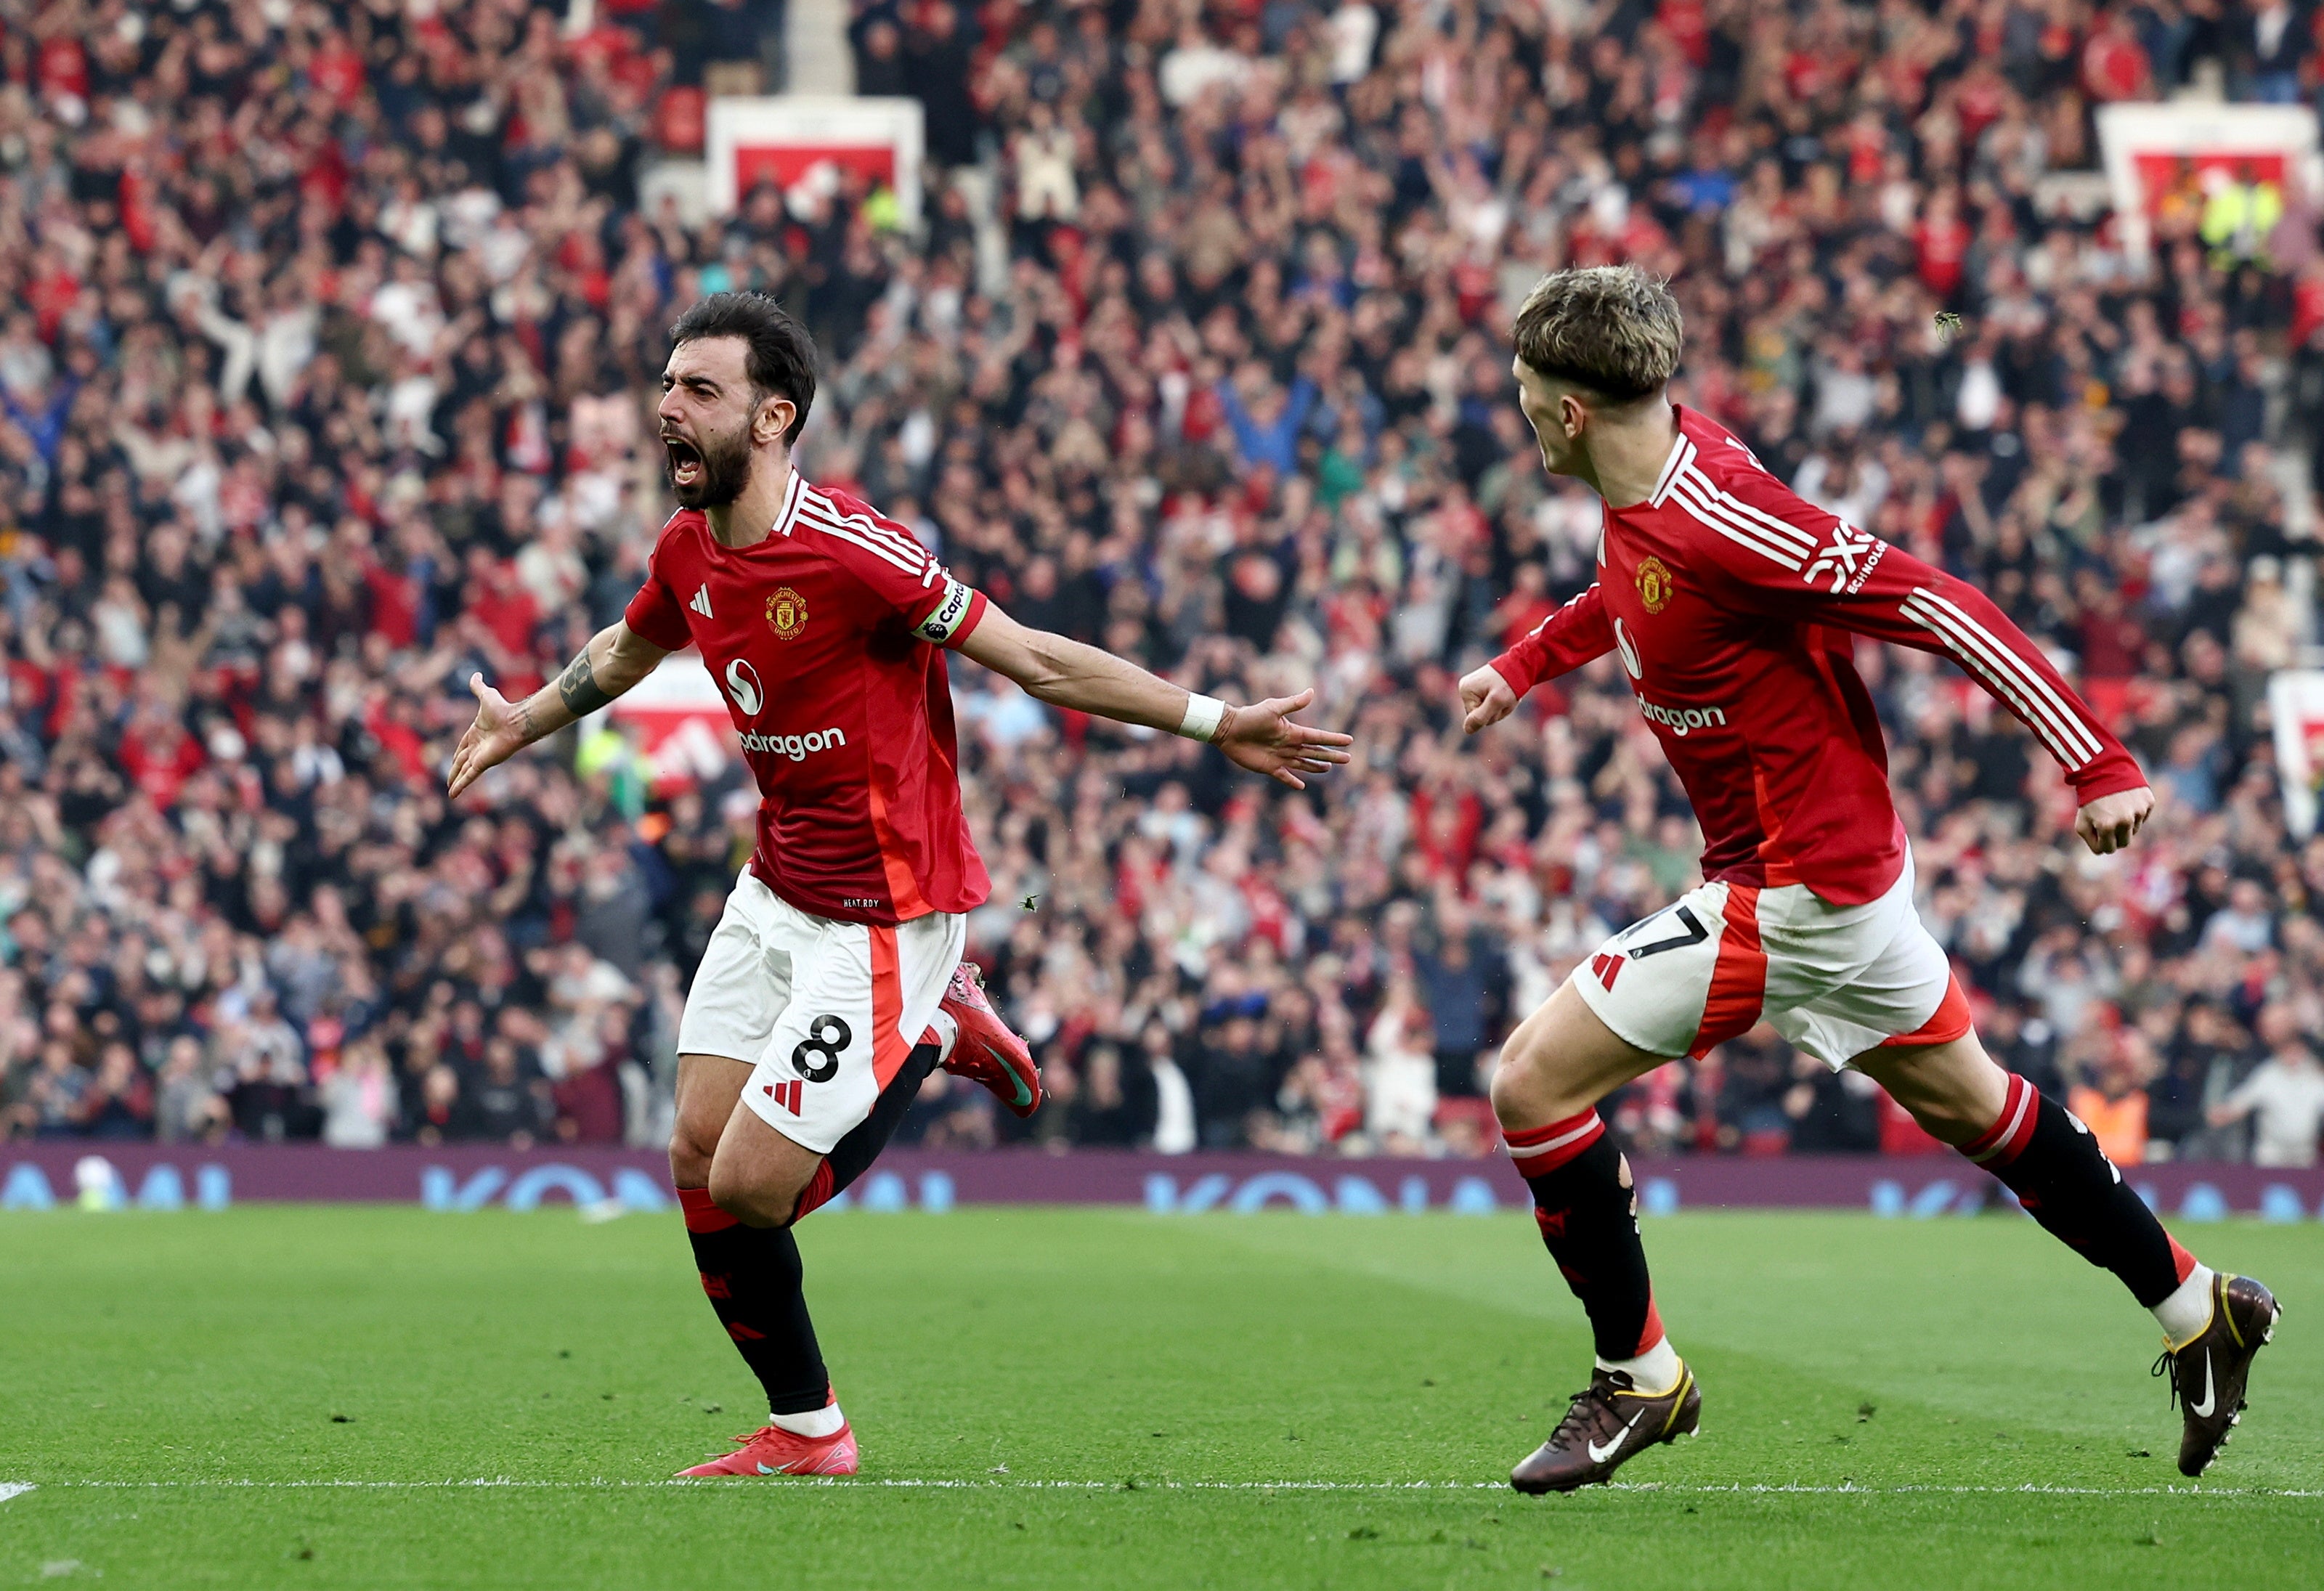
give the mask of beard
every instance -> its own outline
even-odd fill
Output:
[[[667,470],[676,500],[682,509],[696,510],[730,504],[749,486],[752,458],[746,428],[726,437],[706,437],[699,446],[674,438],[666,440]]]

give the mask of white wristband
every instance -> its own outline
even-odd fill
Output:
[[[1226,712],[1226,704],[1218,698],[1190,693],[1182,723],[1176,732],[1181,736],[1205,742],[1211,741],[1218,731]]]

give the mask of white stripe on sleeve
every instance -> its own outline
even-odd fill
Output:
[[[2059,762],[2070,772],[2089,763],[2102,749],[2096,737],[2044,679],[1982,625],[1955,605],[1925,588],[1916,590],[1900,604],[1904,614],[1931,631],[1950,652],[2018,710]]]
[[[1915,592],[1958,623],[1971,639],[1989,651],[1997,666],[2014,676],[2034,699],[2044,704],[2084,762],[2096,756],[2103,750],[2100,742],[2074,707],[2042,675],[1989,630],[1957,604],[1934,591]]]
[[[875,539],[862,533],[853,521],[844,524],[819,510],[812,499],[803,503],[798,523],[848,542],[914,576],[921,575],[932,562],[923,547],[917,556],[907,556],[884,541]]]
[[[1729,513],[1711,497],[1708,484],[1697,472],[1683,470],[1674,481],[1670,501],[1706,526],[1732,541],[1796,573],[1803,566],[1803,557]]]
[[[816,514],[822,521],[854,530],[869,538],[887,543],[899,556],[927,557],[928,549],[905,529],[884,523],[870,513],[845,514],[827,495],[815,491],[805,501],[805,507]]]

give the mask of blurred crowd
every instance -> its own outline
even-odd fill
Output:
[[[801,466],[885,508],[1021,621],[1097,642],[1196,688],[1242,699],[1317,685],[1318,718],[1358,735],[1355,765],[1302,795],[1240,777],[1207,749],[1057,713],[955,658],[967,809],[996,884],[970,949],[1045,1065],[1053,1103],[1026,1125],[939,1076],[905,1124],[905,1141],[1480,1154],[1496,1142],[1481,1090],[1497,1042],[1606,934],[1690,887],[1700,835],[1618,670],[1601,662],[1536,693],[1513,722],[1464,742],[1452,682],[1590,581],[1598,501],[1544,475],[1513,400],[1504,326],[1524,289],[1557,265],[1630,260],[1672,279],[1690,323],[1680,397],[1734,428],[1804,495],[1981,585],[2054,653],[2152,770],[2162,808],[2126,857],[2080,854],[2062,780],[2016,722],[1931,657],[1861,645],[1933,924],[2004,1062],[2066,1097],[2116,1156],[2313,1161],[2324,1104],[2324,844],[2286,832],[2264,684],[2309,648],[2324,421],[2324,251],[2302,195],[2166,198],[2146,266],[2089,184],[2097,106],[2189,94],[2316,104],[2319,17],[2306,4],[1664,0],[858,3],[850,31],[860,90],[921,99],[930,161],[920,226],[862,178],[825,169],[704,220],[646,176],[698,143],[702,87],[771,82],[779,10],[745,0],[542,7],[521,0],[0,1],[0,1115],[14,1135],[659,1143],[684,989],[751,840],[753,794],[739,764],[679,786],[657,779],[633,722],[592,720],[447,805],[441,778],[478,670],[512,694],[548,678],[632,593],[668,501],[649,404],[677,311],[730,286],[775,292],[814,330],[826,363]],[[1767,1153],[1933,1147],[1854,1074],[1832,1075],[1764,1028],[1626,1090],[1609,1117],[1638,1150]]]

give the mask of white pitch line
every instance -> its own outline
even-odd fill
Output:
[[[36,1489],[34,1483],[8,1482],[0,1484],[0,1504]]]
[[[1495,1481],[1351,1482],[1322,1480],[1251,1481],[1085,1480],[843,1477],[788,1477],[795,1484],[844,1489],[1059,1490],[1101,1492],[1116,1490],[1368,1493],[1507,1490],[1506,1483]],[[2033,1494],[2100,1497],[2165,1496],[2308,1499],[2324,1498],[2324,1490],[2283,1488],[2209,1488],[2190,1486],[2091,1487],[2029,1483],[2014,1486],[1908,1485],[1892,1485],[1770,1484],[1714,1485],[1614,1482],[1607,1490],[1693,1495],[1834,1496]],[[505,1477],[441,1480],[308,1480],[205,1479],[172,1481],[69,1480],[45,1485],[91,1489],[376,1489],[404,1490],[510,1489],[692,1489],[716,1485],[715,1481],[528,1480]],[[0,1485],[0,1501],[35,1488],[30,1483]]]

